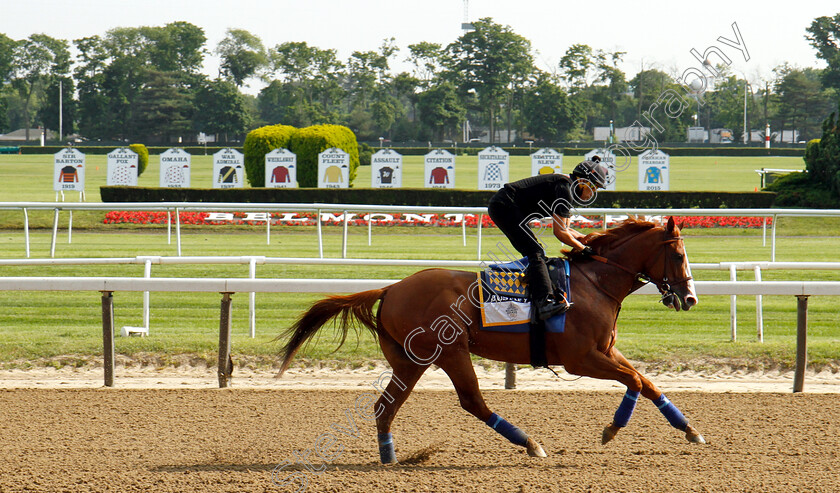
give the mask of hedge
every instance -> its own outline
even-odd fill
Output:
[[[144,172],[148,165],[149,159],[149,152],[144,144],[130,144],[129,149],[138,154],[138,178]]]
[[[265,155],[275,149],[280,148],[288,148],[291,137],[298,130],[294,127],[280,124],[258,128],[248,133],[243,146],[245,159],[245,167],[247,179],[251,187],[265,187]]]
[[[485,207],[494,192],[489,191],[403,188],[399,189],[317,189],[295,188],[185,189],[123,187],[101,187],[100,194],[103,202],[216,202],[239,203],[313,203],[426,206]],[[777,194],[770,192],[721,192],[631,191],[601,191],[592,207],[605,208],[770,208]]]
[[[671,156],[761,156],[803,157],[805,148],[772,148],[768,150],[758,147],[664,147],[659,149]],[[21,146],[20,150],[22,154],[53,154],[62,150],[65,146]],[[435,147],[431,149],[443,148],[457,155],[476,155],[487,146],[477,147],[449,147]],[[76,146],[75,148],[86,154],[106,154],[120,146]],[[581,156],[600,146],[593,142],[592,146],[571,148],[554,148],[569,156]],[[212,154],[228,147],[213,147],[191,146],[181,148],[193,155]],[[429,147],[392,147],[391,149],[403,155],[424,155],[430,152]],[[538,150],[540,146],[533,146],[531,150],[526,147],[506,147],[502,148],[512,155],[528,155]],[[150,154],[157,155],[177,145],[170,146],[156,146],[148,147]],[[235,148],[243,152],[243,148]],[[374,152],[379,148],[372,148]]]
[[[797,148],[775,148],[768,149],[753,147],[704,147],[700,148],[682,147],[665,147],[659,149],[671,156],[739,156],[743,157],[756,156],[785,156],[802,157],[805,149]],[[463,147],[459,146],[435,147],[430,149],[443,148],[457,155],[476,155],[489,145],[481,147]],[[588,147],[566,148],[553,148],[568,156],[583,156],[590,151],[601,146],[594,143]],[[403,155],[424,155],[430,152],[429,147],[393,147],[392,150]],[[534,145],[531,149],[524,147],[503,147],[503,149],[512,155],[527,156],[537,151],[540,147]],[[635,156],[639,153],[628,150],[631,156]],[[616,151],[615,155],[622,155]]]
[[[228,146],[216,146],[212,147],[196,146],[181,146],[175,144],[168,146],[146,146],[147,150],[150,155],[158,155],[172,148],[177,147],[192,155],[211,155],[221,150],[229,148]],[[72,146],[76,149],[85,154],[96,155],[106,155],[114,150],[126,146],[122,145],[111,145],[109,146]],[[21,154],[54,154],[64,149],[69,146],[46,146],[42,147],[38,146],[21,146]],[[241,151],[243,148],[235,148]]]
[[[349,154],[350,165],[348,176],[348,183],[352,186],[357,173],[357,169],[359,165],[359,147],[355,135],[349,128],[338,125],[316,125],[300,129],[292,135],[289,144],[289,150],[297,155],[297,179],[300,187],[317,187],[318,159],[318,154],[333,147],[340,148]]]

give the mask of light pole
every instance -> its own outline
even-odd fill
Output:
[[[744,127],[743,136],[743,143],[746,145],[748,142],[747,137],[749,130],[747,127],[747,98],[748,82],[745,76],[744,83],[744,112],[743,129]]]

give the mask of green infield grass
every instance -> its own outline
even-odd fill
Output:
[[[804,161],[798,157],[730,157],[676,156],[671,158],[670,189],[677,191],[751,191],[760,185],[759,175],[754,171],[761,168],[804,169]],[[0,155],[0,179],[2,183],[0,202],[25,201],[51,202],[55,200],[53,188],[53,155]],[[86,155],[86,202],[99,202],[99,187],[106,185],[106,155]],[[455,189],[478,189],[477,156],[457,156],[456,160]],[[212,156],[197,155],[192,157],[191,170],[191,186],[199,188],[210,188],[212,183]],[[403,186],[407,188],[423,188],[423,156],[404,156]],[[634,157],[626,170],[617,173],[616,190],[638,190],[638,162]],[[530,157],[526,156],[510,156],[510,181],[524,178],[531,175]],[[139,179],[139,186],[154,187],[159,186],[159,156],[151,155],[148,167]],[[370,166],[361,166],[354,184],[356,188],[370,188]],[[563,171],[569,173],[583,158],[579,156],[563,156]],[[66,192],[65,201],[78,201],[79,192]]]
[[[632,296],[625,302],[618,323],[618,347],[630,358],[671,369],[692,368],[712,371],[721,362],[749,368],[791,367],[794,361],[796,301],[793,297],[764,296],[765,343],[755,341],[755,297],[738,297],[738,342],[730,342],[729,296],[705,296],[691,312],[673,313],[649,296]],[[101,316],[98,292],[0,292],[0,367],[87,365],[101,356]],[[151,335],[146,338],[116,338],[117,353],[131,359],[172,366],[187,361],[203,361],[214,366],[218,341],[219,295],[195,293],[151,293]],[[168,243],[166,225],[103,224],[104,212],[74,212],[72,242],[68,242],[68,213],[62,213],[55,257],[134,257],[140,255],[177,255],[174,235]],[[271,227],[271,245],[266,244],[265,226],[183,226],[182,255],[260,255],[276,257],[318,257],[315,227]],[[463,246],[460,228],[374,226],[371,246],[367,243],[367,226],[350,226],[348,257],[361,258],[477,259],[476,229],[470,228]],[[233,297],[233,358],[259,365],[274,365],[280,345],[272,339],[291,324],[320,294],[257,294],[257,338],[248,337],[248,295],[240,292]],[[672,157],[671,190],[752,191],[759,182],[755,168],[803,168],[801,158],[759,157]],[[770,260],[769,227],[765,245],[761,229],[725,228],[693,228],[683,231],[691,261],[699,262]],[[840,244],[840,218],[778,218],[777,261],[834,261]],[[0,155],[0,201],[52,201],[52,156]],[[840,359],[840,334],[837,299],[815,296],[810,300],[808,346],[811,364],[836,366]],[[420,269],[412,267],[334,267],[267,265],[258,267],[259,278],[359,278],[400,279]],[[335,354],[334,331],[329,327],[300,357],[305,361],[329,359],[354,367],[382,357],[377,345],[365,330]],[[143,276],[141,265],[112,266],[0,266],[0,276]],[[170,265],[153,267],[154,277],[248,277],[247,265]],[[22,213],[0,210],[0,258],[15,259],[25,255]],[[32,258],[49,258],[53,214],[49,211],[30,211]],[[115,293],[116,327],[142,324],[142,293]],[[105,156],[88,155],[87,202],[99,201],[98,187],[105,184]],[[764,280],[840,280],[839,271],[764,271]],[[458,156],[457,188],[476,189],[476,156]],[[484,229],[481,258],[505,257],[499,244],[511,249],[497,229]],[[192,185],[210,186],[212,165],[210,156],[193,156]],[[422,187],[422,156],[405,156],[405,187]],[[341,226],[324,226],[324,256],[341,257]],[[618,176],[618,190],[636,190],[636,161]],[[529,175],[530,165],[527,156],[511,157],[511,180]],[[140,179],[140,186],[158,186],[158,156],[151,156],[149,168]],[[693,273],[698,280],[728,280],[728,272],[698,270]],[[370,182],[370,167],[361,167],[355,185],[362,188]],[[564,157],[564,171],[570,171],[580,157]],[[549,254],[559,254],[559,245],[547,242]],[[79,193],[69,192],[65,200],[76,201]],[[752,279],[752,273],[740,272],[739,279]]]
[[[618,347],[630,358],[673,369],[690,368],[711,369],[722,361],[753,368],[790,367],[794,359],[796,315],[795,297],[764,296],[765,343],[755,342],[755,297],[738,297],[739,341],[730,342],[729,296],[705,296],[692,311],[676,313],[663,307],[651,296],[631,296],[625,303],[619,319]],[[2,337],[0,341],[0,362],[5,367],[87,364],[101,353],[101,316],[98,293],[0,292]],[[181,361],[175,356],[184,355],[213,364],[218,341],[219,295],[194,293],[151,293],[151,335],[147,338],[116,338],[117,353],[139,360],[153,354],[158,364]],[[366,227],[352,227],[348,243],[348,257],[377,258],[475,259],[478,251],[475,230],[470,230],[465,247],[458,228],[375,228],[371,246],[367,245]],[[293,322],[319,294],[257,294],[257,338],[248,337],[248,295],[240,292],[233,297],[233,354],[256,365],[274,364],[280,345],[271,340]],[[218,233],[208,227],[184,232],[183,255],[249,255],[318,257],[314,228],[283,227],[273,230],[271,245],[267,245],[263,228],[255,227]],[[66,232],[59,236],[56,257],[133,257],[139,255],[175,255],[175,244],[168,244],[165,229],[159,226],[150,229],[76,232],[68,245]],[[769,246],[763,246],[761,236],[728,235],[720,228],[717,236],[694,235],[694,230],[685,230],[687,250],[693,263],[769,259]],[[808,348],[811,364],[836,364],[840,359],[840,330],[837,325],[837,299],[815,296],[810,300]],[[412,267],[335,267],[268,265],[258,267],[259,278],[359,278],[400,279],[420,269]],[[354,367],[382,356],[368,332],[362,332],[358,344],[354,337],[336,354],[333,329],[325,329],[320,338],[301,355],[302,361],[331,359]],[[833,261],[840,239],[822,234],[779,237],[777,261]],[[0,266],[3,276],[143,276],[141,265],[115,266]],[[170,265],[153,267],[154,277],[248,277],[247,265]],[[142,324],[142,293],[115,293],[116,326]],[[764,280],[839,280],[840,272],[832,271],[763,272]],[[21,258],[22,232],[6,230],[0,236],[0,258]],[[329,257],[341,256],[341,227],[325,227],[324,254]],[[48,257],[50,237],[48,230],[32,233],[33,257]],[[497,243],[508,244],[491,228],[483,239],[483,259],[491,251],[504,258]],[[727,280],[728,272],[695,270],[696,280]],[[739,279],[752,279],[752,272],[741,272]]]

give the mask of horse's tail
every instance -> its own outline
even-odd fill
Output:
[[[285,372],[300,347],[312,338],[321,327],[333,318],[339,317],[341,334],[341,338],[336,350],[344,344],[349,330],[354,321],[363,324],[377,337],[377,317],[372,310],[375,303],[382,298],[388,287],[380,289],[370,290],[354,294],[341,296],[337,295],[328,297],[314,303],[292,326],[274,340],[289,339],[282,349],[283,358],[279,376]]]

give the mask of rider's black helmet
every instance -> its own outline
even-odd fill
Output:
[[[608,171],[606,166],[600,162],[590,161],[587,160],[580,163],[575,167],[571,175],[576,178],[582,178],[589,181],[598,188],[606,188],[608,181]]]

